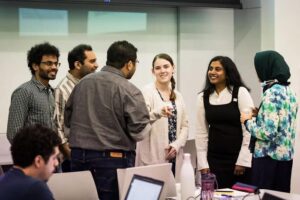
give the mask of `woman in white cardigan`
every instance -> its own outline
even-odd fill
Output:
[[[143,140],[137,143],[136,166],[140,166],[170,162],[172,165],[172,170],[176,178],[181,166],[183,155],[183,148],[188,137],[188,121],[184,102],[181,94],[175,90],[175,81],[173,76],[174,72],[174,64],[172,58],[166,54],[159,54],[154,57],[152,64],[152,72],[156,79],[155,82],[148,85],[142,90],[150,115],[150,120],[152,127],[150,134]]]

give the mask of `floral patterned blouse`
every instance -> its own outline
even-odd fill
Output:
[[[264,92],[262,99],[262,101],[257,117],[246,121],[245,124],[248,131],[257,139],[253,156],[256,158],[269,156],[273,159],[281,161],[287,161],[293,159],[296,128],[296,118],[298,106],[295,95],[290,87],[276,84]]]
[[[176,139],[177,122],[177,110],[176,106],[175,101],[171,101],[173,109],[172,110],[172,114],[169,118],[168,116],[168,127],[169,133],[168,135],[169,139],[169,143],[171,143],[175,141]]]

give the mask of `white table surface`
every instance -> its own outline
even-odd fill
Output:
[[[282,192],[271,190],[264,189],[260,189],[260,193],[259,196],[254,194],[250,194],[249,196],[245,197],[244,200],[259,200],[263,198],[264,193],[268,193],[277,197],[287,200],[300,200],[300,194],[288,193]],[[229,197],[227,198],[225,197],[220,199],[225,200],[239,200],[243,199],[243,197]],[[218,200],[221,198],[217,198]]]
[[[286,200],[300,200],[300,194],[290,193],[281,192],[277,191],[264,189],[260,189],[260,193],[258,197],[258,195],[251,194],[243,199],[246,200],[261,200],[265,192],[276,196],[282,198]],[[244,198],[242,197],[226,197],[218,198],[214,197],[218,200],[222,199],[223,200],[241,200]],[[199,195],[200,191],[198,188],[195,193],[195,196],[198,196],[197,200],[198,200],[201,198],[197,195]],[[230,189],[223,189],[226,190],[232,190]],[[175,196],[173,199],[177,199]],[[260,195],[260,199],[259,197]]]
[[[264,189],[260,189],[260,196],[262,199],[264,192],[265,194],[265,192],[276,196],[287,200],[300,200],[300,194],[288,193],[282,192],[271,190]],[[245,200],[259,200],[259,198],[256,194],[256,196],[251,196],[251,198],[249,197],[250,198],[245,198]]]

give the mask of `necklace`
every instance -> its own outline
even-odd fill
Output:
[[[167,100],[164,98],[163,97],[163,96],[160,91],[156,88],[157,91],[161,99],[161,100],[165,102],[166,101],[169,101],[169,97]]]

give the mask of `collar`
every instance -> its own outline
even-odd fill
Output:
[[[101,71],[105,71],[113,73],[125,78],[126,78],[122,71],[114,67],[110,66],[104,66],[101,70]]]
[[[21,167],[15,166],[15,165],[11,167],[10,170],[11,171],[15,171],[16,173],[25,175],[25,174]]]
[[[51,86],[50,84],[47,86],[44,85],[39,81],[34,77],[36,76],[32,76],[31,80],[37,88],[41,91],[45,90],[49,90],[50,89],[53,93],[54,90]]]
[[[66,76],[68,76],[66,77],[76,85],[78,82],[79,84],[80,79],[76,78],[69,72],[68,72]]]

